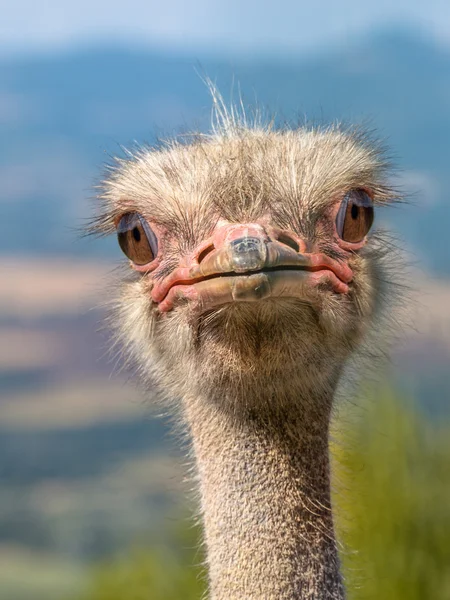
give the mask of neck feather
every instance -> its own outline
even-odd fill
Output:
[[[331,511],[328,437],[331,397],[291,404],[296,409],[280,410],[262,416],[250,411],[237,417],[229,411],[219,410],[220,403],[197,400],[185,404],[192,438],[199,479],[209,567],[211,599],[217,600],[343,600],[345,595],[339,568],[339,561]]]

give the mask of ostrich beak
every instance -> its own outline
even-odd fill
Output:
[[[312,253],[300,252],[295,249],[305,247],[304,243],[292,234],[271,229],[269,234],[266,228],[258,224],[230,225],[228,224],[217,229],[212,238],[201,244],[193,254],[185,259],[187,266],[180,266],[164,279],[156,283],[152,291],[152,300],[158,304],[160,312],[169,312],[181,300],[194,302],[201,312],[226,304],[239,301],[254,302],[269,298],[283,297],[306,298],[305,286],[327,283],[335,293],[348,293],[348,285],[353,275],[348,265],[337,261],[322,253]],[[293,241],[288,246],[285,242],[287,239]]]

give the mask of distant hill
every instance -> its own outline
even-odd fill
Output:
[[[289,60],[247,59],[243,61],[167,54],[118,48],[96,48],[65,54],[0,60],[0,201],[9,217],[0,221],[0,251],[89,255],[116,253],[114,243],[75,241],[74,231],[89,213],[87,201],[101,165],[112,154],[120,152],[120,144],[129,145],[135,140],[153,142],[155,138],[193,127],[208,129],[210,102],[207,91],[196,71],[207,74],[216,81],[227,98],[233,80],[239,84],[246,104],[257,104],[276,114],[278,120],[328,122],[336,119],[369,124],[386,137],[400,171],[399,182],[408,191],[414,191],[414,205],[391,213],[391,217],[417,259],[436,274],[450,275],[450,245],[447,241],[450,207],[445,195],[450,183],[448,164],[450,155],[450,54],[412,31],[388,30],[319,55]]]

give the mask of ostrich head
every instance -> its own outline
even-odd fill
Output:
[[[161,149],[143,150],[121,161],[106,182],[103,197],[105,210],[99,220],[100,228],[117,231],[119,244],[128,258],[132,276],[123,285],[116,322],[122,339],[144,370],[158,380],[168,396],[177,398],[220,389],[222,401],[249,408],[255,401],[261,411],[265,401],[283,403],[285,387],[298,389],[299,398],[334,387],[347,358],[362,341],[382,298],[382,248],[376,236],[369,236],[376,205],[388,202],[394,196],[385,183],[385,165],[380,151],[360,134],[337,129],[282,131],[243,127],[230,119],[214,134],[186,144],[171,142]]]

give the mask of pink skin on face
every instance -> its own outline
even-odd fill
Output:
[[[196,251],[184,258],[181,265],[161,281],[156,281],[151,293],[152,300],[157,304],[161,313],[169,312],[181,301],[193,302],[200,312],[238,301],[254,302],[267,298],[306,298],[308,289],[326,283],[335,293],[346,294],[354,273],[346,263],[339,262],[322,253],[306,253],[306,243],[291,232],[274,229],[266,223],[230,224],[222,221],[218,223],[212,237],[200,244]],[[139,271],[150,271],[146,268],[138,267]]]

